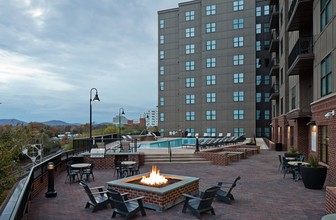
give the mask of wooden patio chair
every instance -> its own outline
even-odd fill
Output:
[[[135,215],[140,211],[142,216],[146,216],[146,213],[142,202],[143,196],[132,199],[128,199],[127,197],[127,193],[123,194],[121,194],[117,191],[112,189],[108,189],[109,195],[114,204],[115,208],[112,215],[112,218],[115,218],[117,214],[121,215],[126,217],[127,220],[134,216]]]
[[[93,208],[92,212],[95,212],[102,209],[107,208],[107,205],[110,204],[113,209],[114,206],[112,201],[109,197],[107,193],[108,193],[108,191],[104,191],[103,186],[96,187],[90,188],[88,186],[84,181],[80,181],[80,184],[84,189],[89,198],[89,200],[86,205],[85,208],[90,208],[88,207],[93,206]],[[91,192],[94,191],[96,192]]]
[[[233,183],[228,183],[218,182],[218,186],[222,188],[228,188],[227,192],[221,189],[217,191],[216,196],[217,199],[224,202],[224,203],[231,204],[231,203],[234,199],[234,197],[231,192],[236,185],[237,181],[241,179],[241,178],[239,175],[234,181]]]
[[[212,206],[212,203],[214,199],[217,192],[220,188],[219,186],[215,186],[210,188],[209,188],[203,192],[200,192],[198,196],[195,196],[187,194],[183,194],[185,197],[184,205],[182,211],[184,213],[186,213],[187,208],[188,209],[199,219],[201,219],[201,215],[202,213],[210,211],[212,215],[215,215],[215,212]]]

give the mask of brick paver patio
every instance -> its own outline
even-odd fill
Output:
[[[279,152],[264,150],[260,154],[232,163],[228,166],[218,166],[210,164],[159,164],[158,168],[164,173],[198,177],[200,178],[200,189],[203,190],[216,184],[218,180],[228,182],[232,182],[239,174],[241,178],[233,192],[236,200],[230,205],[215,200],[213,204],[216,212],[216,217],[208,213],[202,215],[202,219],[215,219],[238,220],[244,219],[251,220],[317,220],[326,214],[325,209],[325,189],[321,190],[310,190],[305,188],[302,181],[294,182],[288,174],[284,180],[282,174],[277,169],[279,164],[278,157]],[[92,213],[92,208],[88,209],[84,208],[88,198],[80,185],[76,183],[72,184],[64,184],[65,176],[65,172],[55,179],[55,189],[58,194],[56,198],[45,198],[45,192],[41,192],[32,202],[28,219],[37,220],[53,219],[58,220],[73,219],[71,220],[100,219],[110,219],[112,214],[111,208]],[[182,203],[164,212],[157,212],[146,209],[147,216],[143,217],[139,214],[133,219],[152,219],[159,220],[182,219],[197,219],[188,210],[186,214],[181,213],[182,207]],[[113,170],[94,170],[95,180],[88,183],[90,187],[99,186],[103,186],[107,187],[106,182],[116,179],[113,176]],[[141,172],[148,172],[152,166],[148,164],[141,168]],[[125,219],[119,216],[115,219]]]

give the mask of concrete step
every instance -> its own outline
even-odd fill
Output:
[[[148,155],[145,155],[145,156],[144,160],[145,164],[166,163],[211,163],[211,161],[207,161],[207,160],[201,157],[191,154],[176,154],[172,155],[172,158],[170,159],[169,155],[165,154],[152,154]]]

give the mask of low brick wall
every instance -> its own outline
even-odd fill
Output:
[[[225,166],[229,164],[233,159],[237,159],[237,157],[233,156],[232,157],[228,154],[225,153],[221,154],[219,152],[227,151],[228,152],[243,152],[243,154],[239,155],[239,159],[245,159],[249,156],[260,153],[260,146],[254,145],[248,145],[242,144],[240,145],[236,145],[226,146],[215,148],[205,150],[198,152],[196,152],[196,154],[208,160],[213,162],[214,164],[219,165]]]
[[[87,154],[83,155],[83,162],[86,163],[91,163],[93,162],[95,166],[95,169],[113,169],[115,168],[115,164],[114,163],[115,159],[120,160],[133,160],[137,162],[140,166],[143,166],[144,164],[144,154],[142,153],[133,154],[135,153],[131,154],[106,154],[104,158],[91,158],[89,154]]]
[[[331,187],[327,186],[326,189],[326,211],[328,214],[335,213],[336,213],[336,187]]]

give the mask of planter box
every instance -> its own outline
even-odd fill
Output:
[[[327,173],[327,167],[317,167],[317,168],[302,166],[301,168],[301,172],[302,180],[304,184],[305,187],[309,189],[321,189],[323,188]]]

